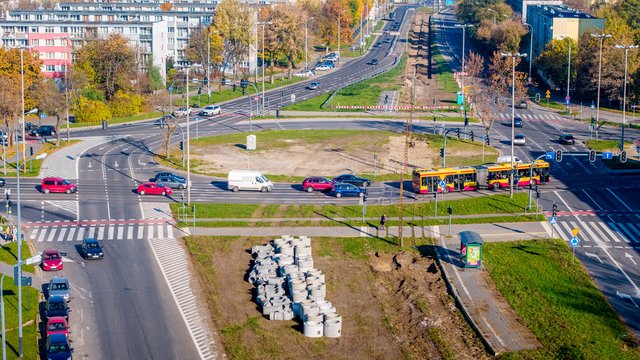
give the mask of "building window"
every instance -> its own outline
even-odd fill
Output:
[[[39,43],[39,39],[34,39],[32,40],[31,41],[31,45],[34,46],[40,46]]]
[[[28,27],[24,26],[19,26],[15,28],[18,30],[15,30],[19,33],[27,33],[28,29]]]
[[[188,22],[189,21],[189,17],[186,16],[182,18],[183,23],[184,22]]]
[[[120,33],[121,35],[124,31],[123,32],[123,27],[115,27],[114,30],[115,33]]]
[[[45,32],[48,33],[54,33],[54,27],[45,27]]]
[[[43,18],[42,15],[38,14],[35,16],[36,21],[42,21]]]
[[[129,29],[131,34],[137,34],[138,32],[138,28],[134,27],[132,27]]]
[[[66,27],[61,27],[61,32],[64,33],[68,33],[68,27],[64,26]]]
[[[31,27],[31,33],[37,33],[39,32],[39,28],[37,27]]]
[[[48,72],[55,72],[55,65],[46,65],[45,70]]]
[[[55,42],[54,39],[46,39],[46,46],[55,46]]]

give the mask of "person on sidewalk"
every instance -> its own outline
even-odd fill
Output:
[[[385,230],[386,215],[384,214],[383,214],[380,219],[380,223],[379,230]]]

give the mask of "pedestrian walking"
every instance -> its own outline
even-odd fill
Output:
[[[383,214],[380,219],[380,223],[379,230],[385,230],[386,215],[384,214]]]

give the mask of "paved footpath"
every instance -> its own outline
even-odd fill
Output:
[[[544,239],[551,238],[550,234],[540,221],[524,223],[473,224],[465,225],[413,227],[405,226],[402,230],[406,237],[430,237],[437,240],[436,249],[438,260],[450,290],[466,318],[482,339],[489,351],[495,355],[503,353],[539,348],[541,344],[529,329],[522,325],[517,316],[491,283],[487,272],[480,269],[464,269],[459,258],[460,246],[457,234],[465,230],[471,230],[480,234],[485,242]],[[391,226],[383,233],[375,227],[365,226],[344,226],[322,227],[307,226],[291,227],[281,227],[191,228],[182,229],[185,234],[219,236],[253,236],[276,237],[283,235],[321,237],[362,237],[397,236],[399,228]]]

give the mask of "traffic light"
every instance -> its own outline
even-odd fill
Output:
[[[562,150],[556,150],[556,156],[555,158],[556,162],[561,162],[562,160]]]
[[[552,209],[552,216],[555,217],[557,216],[557,206],[554,202]]]
[[[458,128],[456,128],[455,131],[458,138],[460,138],[460,129]]]
[[[233,92],[237,91],[236,90],[236,84],[234,83],[233,82],[232,87]]]
[[[367,200],[367,194],[368,196],[366,189],[365,190],[363,193],[363,202],[366,202]]]
[[[447,213],[450,215],[452,215],[453,211],[452,207],[449,206],[447,209]]]
[[[486,145],[490,145],[490,140],[488,136],[485,138],[485,143]]]
[[[591,162],[595,162],[596,158],[596,151],[592,149],[589,152],[589,161]]]
[[[182,141],[180,141],[179,146],[180,150],[183,150],[184,148],[184,142]]]
[[[621,163],[625,163],[627,160],[627,154],[626,150],[623,150],[620,154],[620,161]]]
[[[444,148],[440,148],[440,156],[444,158],[445,156],[445,150]]]
[[[536,198],[539,199],[540,197],[540,192],[538,188],[536,188]]]
[[[465,117],[464,122],[464,126],[468,126],[469,122],[469,121],[468,117]]]
[[[30,146],[30,156],[33,156],[34,155],[34,151],[32,146]]]
[[[470,138],[473,143],[474,140],[474,132],[472,131],[470,131]]]
[[[226,85],[226,78],[223,77],[221,80],[221,85],[224,86]]]

